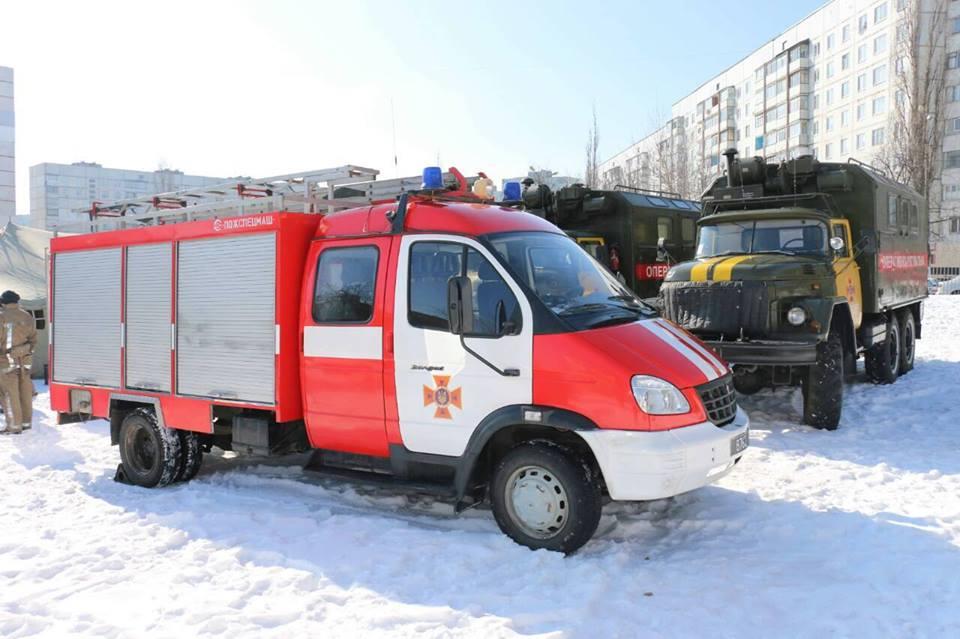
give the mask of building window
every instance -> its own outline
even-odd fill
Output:
[[[856,146],[857,150],[862,149],[866,146],[865,137],[865,133],[861,133],[856,135]]]
[[[850,37],[850,25],[848,24],[842,27],[841,34],[841,41],[844,43],[848,42]]]
[[[841,127],[847,127],[849,124],[849,111],[845,110],[841,112],[841,118],[840,123]]]
[[[819,56],[820,50],[820,44],[819,42],[815,42],[814,44],[813,42],[812,52],[812,56],[815,57]]]
[[[846,138],[842,138],[840,142],[840,150],[841,156],[849,152],[848,143],[848,139]]]
[[[858,23],[858,34],[863,34],[867,30],[868,26],[868,18],[866,14],[859,16]]]
[[[841,58],[841,70],[845,70],[849,69],[850,65],[850,53],[844,53]]]
[[[764,135],[760,135],[755,137],[755,150],[760,150],[764,148]]]
[[[887,48],[887,34],[881,34],[874,39],[873,44],[873,51],[874,55],[878,55],[886,52]]]
[[[960,33],[960,17],[955,17],[952,22],[953,22],[953,33]]]
[[[951,151],[946,153],[945,154],[945,162],[944,164],[946,168],[960,168],[960,151]]]
[[[850,94],[850,90],[849,81],[844,81],[841,85],[841,98],[848,98]]]
[[[883,144],[884,140],[884,128],[878,128],[871,131],[871,142],[873,146],[877,146]]]
[[[826,76],[828,79],[834,76],[834,69],[833,62],[828,62],[826,65]]]
[[[960,52],[953,52],[947,55],[947,69],[956,69],[960,64]]]
[[[879,65],[873,69],[873,85],[876,86],[885,82],[887,78],[887,72],[886,65]]]
[[[832,145],[828,143],[825,146],[824,154],[824,158],[828,160],[831,159],[832,149]]]
[[[950,233],[955,234],[960,233],[960,218],[956,217],[952,217],[954,218],[950,218]]]
[[[833,100],[833,89],[831,88],[826,90],[825,97],[825,103],[828,107],[832,104]]]
[[[882,114],[886,111],[886,106],[885,97],[881,96],[873,99],[872,106],[872,112],[874,116]]]
[[[885,2],[874,8],[874,25],[886,19],[887,15],[887,6],[886,2]]]
[[[833,33],[827,35],[826,42],[826,47],[828,51],[832,50],[834,46],[835,38],[835,37]]]
[[[866,90],[867,86],[867,79],[866,74],[860,74],[857,78],[857,87],[858,93]]]
[[[826,119],[826,130],[827,132],[831,132],[834,128],[833,123],[833,117],[829,115]]]
[[[947,127],[947,134],[955,134],[960,133],[960,118],[952,118],[948,120]]]
[[[958,87],[954,85],[946,87],[946,100],[949,102],[954,102],[958,100],[958,96],[960,96],[960,93],[958,93]]]

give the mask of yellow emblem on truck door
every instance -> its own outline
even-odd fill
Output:
[[[425,385],[423,387],[423,398],[425,407],[435,404],[436,408],[433,418],[444,419],[452,419],[452,415],[449,407],[452,406],[462,410],[462,391],[460,387],[453,389],[450,388],[450,382],[451,376],[435,375],[433,377],[436,386],[435,390]]]

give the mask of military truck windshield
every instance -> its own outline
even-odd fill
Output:
[[[774,253],[794,255],[826,255],[828,236],[826,225],[818,220],[798,218],[798,219],[751,220],[710,224],[701,226],[696,256],[698,258],[737,254]]]
[[[655,315],[656,311],[642,301],[569,237],[548,233],[503,233],[490,238],[494,248],[517,276],[525,283],[550,310],[579,328],[592,328],[604,325],[634,321],[639,316]]]

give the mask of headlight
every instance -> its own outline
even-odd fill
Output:
[[[789,323],[795,326],[800,326],[806,321],[807,315],[805,309],[796,305],[790,309],[787,314],[787,319]]]
[[[637,403],[641,410],[648,414],[657,415],[681,414],[689,412],[690,408],[686,399],[680,391],[673,385],[661,379],[652,376],[638,375],[631,378],[631,387]]]

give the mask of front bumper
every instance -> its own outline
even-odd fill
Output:
[[[739,408],[734,421],[721,428],[709,422],[663,431],[638,431],[606,430],[578,431],[594,453],[604,477],[610,497],[615,500],[652,500],[666,498],[699,488],[715,481],[729,473],[743,452],[730,456],[730,442],[735,436],[749,430],[749,417]]]
[[[808,365],[816,362],[817,352],[817,346],[815,342],[779,341],[705,341],[708,345],[730,364],[759,365]]]

